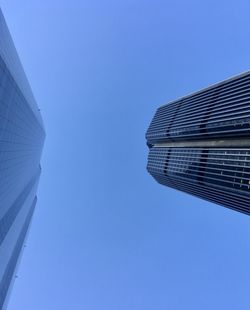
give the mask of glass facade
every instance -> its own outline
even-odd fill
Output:
[[[158,109],[152,121],[146,134],[147,143],[149,147],[149,152],[147,170],[160,183],[244,213],[250,214],[250,71],[175,101]]]
[[[45,137],[45,132],[41,115],[22,67],[6,24],[0,9],[0,309],[5,309],[7,298],[15,276],[15,271],[34,210],[37,200],[36,193],[41,171],[40,163],[40,159]]]

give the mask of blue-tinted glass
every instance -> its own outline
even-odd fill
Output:
[[[40,159],[44,141],[45,133],[41,116],[28,82],[15,49],[3,16],[0,10],[0,263],[0,310],[5,306],[10,287],[13,280],[16,266],[36,203],[36,192],[39,180],[41,168],[40,165]]]

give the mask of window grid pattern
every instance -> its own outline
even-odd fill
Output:
[[[28,230],[29,226],[35,207],[37,201],[37,197],[35,197],[28,214],[26,218],[21,232],[18,238],[13,252],[7,266],[3,277],[1,282],[0,283],[0,310],[3,307],[8,291],[18,260],[25,238],[26,234]]]
[[[1,189],[0,194],[0,200],[4,206],[9,206],[25,185],[38,168],[45,135],[28,104],[14,80],[2,59],[0,57],[0,150],[0,185]],[[3,206],[0,210],[0,218],[6,210]]]
[[[154,147],[149,150],[148,164],[147,168],[149,172],[159,183],[191,193],[203,198],[241,211],[246,213],[250,213],[250,149],[238,149],[212,148],[208,149],[204,148],[176,148]],[[218,198],[214,191],[216,188],[220,190],[220,194]]]
[[[24,72],[16,51],[0,8],[0,203],[0,250],[1,248],[0,262],[5,259],[6,264],[0,263],[0,310],[5,302],[9,287],[22,245],[23,239],[29,224],[36,200],[36,192],[41,171],[40,162],[41,155],[45,138],[45,132],[41,115]],[[21,216],[29,207],[32,201],[31,212],[26,220]],[[5,248],[9,250],[8,255],[3,255]],[[18,223],[18,230],[12,229]],[[11,258],[8,263],[9,253]],[[18,235],[18,231],[21,231],[21,235]]]
[[[33,94],[24,71],[18,55],[12,39],[5,20],[0,8],[0,56],[6,64],[9,69],[19,88],[26,99],[29,103],[30,107],[35,115],[38,122],[43,126],[43,122]]]
[[[39,172],[33,177],[32,178],[12,205],[5,214],[0,221],[0,246],[3,241],[7,235],[14,221],[30,193],[32,193],[32,189],[36,188],[36,186],[40,176],[40,170],[39,168]]]

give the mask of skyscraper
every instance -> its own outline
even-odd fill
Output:
[[[3,16],[0,9],[0,309],[5,309],[7,298],[15,276],[15,272],[18,261],[32,217],[37,200],[36,193],[41,171],[40,162],[40,158],[45,137],[45,133],[42,119],[40,113],[19,59],[9,32]]]
[[[147,143],[149,148],[148,164],[147,168],[149,172],[159,183],[224,206],[248,214],[250,213],[250,71],[244,73],[184,97],[158,108],[146,134]]]

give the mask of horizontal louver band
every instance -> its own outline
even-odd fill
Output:
[[[250,149],[203,149],[205,148],[199,149],[161,148],[152,148],[149,153],[148,164],[148,169],[151,174],[160,172],[161,174],[178,178],[179,177],[196,181],[200,184],[203,182],[211,183],[211,186],[218,185],[241,191],[245,194],[250,196]]]
[[[250,215],[250,210],[249,199],[244,199],[240,196],[233,195],[232,193],[229,193],[222,189],[222,190],[208,187],[210,186],[205,186],[194,184],[189,181],[180,179],[174,179],[170,177],[164,177],[160,176],[154,178],[161,184],[182,191],[205,200],[209,201],[240,212]]]
[[[242,75],[218,84],[194,94],[183,98],[167,105],[160,107],[157,111],[152,121],[146,134],[147,142],[151,144],[167,141],[188,140],[207,138],[245,136],[250,134],[250,71]]]
[[[228,207],[247,213],[250,206],[250,149],[236,148],[229,149],[223,148],[178,148],[152,147],[149,152],[147,168],[149,172],[159,183],[175,188]],[[220,192],[218,196],[216,190]]]

